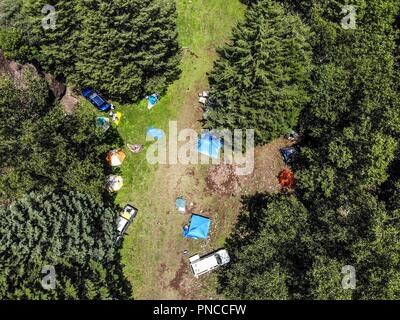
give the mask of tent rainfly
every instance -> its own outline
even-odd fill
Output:
[[[288,164],[297,153],[297,151],[296,149],[292,147],[287,147],[289,148],[283,148],[280,150],[283,158],[286,164]]]
[[[222,143],[221,140],[212,135],[211,133],[207,132],[208,133],[204,133],[198,141],[198,152],[202,154],[206,155],[209,157],[218,159],[219,157],[220,151],[222,147]]]
[[[164,136],[165,135],[163,130],[155,128],[149,128],[147,131],[147,135],[155,138],[158,140],[161,140]]]
[[[199,215],[193,214],[191,219],[190,226],[185,226],[184,228],[183,235],[185,238],[198,239],[207,239],[208,237],[209,231],[211,224],[211,220],[208,218]]]
[[[108,164],[114,167],[122,165],[122,164],[126,157],[126,155],[123,150],[113,150],[109,152],[106,159]]]
[[[110,192],[116,192],[120,190],[123,186],[123,179],[121,176],[111,175],[107,178],[107,190]]]
[[[146,98],[148,101],[148,108],[149,110],[153,108],[157,103],[159,99],[159,96],[157,94],[153,94],[151,95],[146,97]]]

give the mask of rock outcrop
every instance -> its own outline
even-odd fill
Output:
[[[3,53],[0,49],[0,75],[9,75],[13,80],[17,86],[24,86],[24,73],[28,71],[28,70],[39,77],[43,77],[49,85],[49,88],[53,95],[56,100],[60,102],[66,112],[69,113],[74,111],[79,102],[78,98],[75,97],[70,89],[67,90],[67,87],[61,82],[55,79],[55,77],[49,74],[45,73],[40,73],[34,65],[29,63],[25,64],[21,64],[14,61],[7,60]]]

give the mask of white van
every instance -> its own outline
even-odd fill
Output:
[[[228,253],[225,249],[221,249],[221,250],[203,257],[196,255],[190,258],[190,263],[191,269],[193,273],[196,278],[217,268],[224,265],[228,264],[230,261],[230,257]]]

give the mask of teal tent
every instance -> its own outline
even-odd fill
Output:
[[[152,94],[152,95],[146,97],[148,101],[148,109],[152,109],[158,102],[160,97],[156,94]]]
[[[186,211],[186,200],[182,198],[177,198],[176,201],[176,206],[179,212],[181,213],[185,213]]]
[[[107,131],[110,127],[110,120],[108,118],[104,117],[97,117],[96,122],[96,127],[101,128],[105,131]]]

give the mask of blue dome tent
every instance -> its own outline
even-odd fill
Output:
[[[191,219],[190,226],[184,228],[183,235],[185,238],[200,239],[207,239],[208,237],[209,231],[211,224],[211,220],[208,218],[198,215],[194,214]]]
[[[159,96],[157,94],[153,94],[151,95],[146,97],[148,101],[148,109],[152,109],[158,102],[159,100]]]
[[[155,128],[149,128],[147,132],[147,135],[155,138],[158,140],[160,140],[164,137],[164,133],[163,130]]]
[[[198,143],[198,152],[205,155],[209,156],[209,157],[218,159],[219,157],[220,151],[222,147],[222,143],[221,140],[213,136],[211,133],[207,132],[208,133],[203,134],[199,140]]]
[[[297,153],[296,149],[291,147],[289,148],[283,148],[280,150],[283,158],[286,164],[288,164]]]

